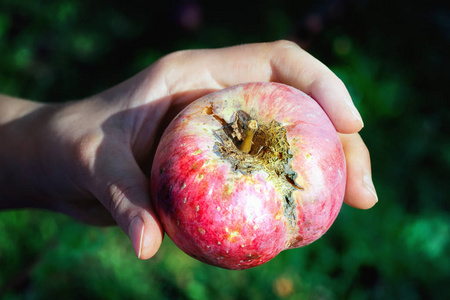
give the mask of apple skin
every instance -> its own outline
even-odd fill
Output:
[[[228,269],[246,269],[260,265],[270,260],[283,250],[305,246],[320,238],[331,226],[338,214],[343,202],[346,179],[346,167],[344,153],[334,126],[317,102],[302,92],[289,86],[277,83],[246,83],[221,90],[205,96],[188,105],[171,123],[164,132],[154,158],[151,175],[151,190],[153,203],[165,231],[177,246],[187,254],[206,263]],[[264,169],[249,173],[240,171],[217,151],[218,138],[216,132],[224,127],[220,120],[232,123],[238,110],[245,111],[261,124],[275,120],[284,126],[292,157],[288,162],[295,173],[295,187],[291,194],[291,210],[286,210],[286,198]]]

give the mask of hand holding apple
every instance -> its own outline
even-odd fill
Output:
[[[360,208],[369,208],[375,204],[376,197],[370,175],[370,161],[367,149],[357,133],[362,128],[362,122],[343,83],[325,66],[292,42],[280,41],[271,43],[250,44],[220,49],[179,51],[165,56],[132,78],[110,89],[82,100],[58,105],[51,105],[0,96],[0,139],[9,143],[0,143],[0,163],[3,171],[0,178],[0,209],[24,207],[38,207],[62,212],[88,223],[101,224],[117,223],[130,238],[137,255],[142,259],[150,258],[157,252],[164,234],[150,199],[150,186],[145,166],[150,166],[160,134],[183,107],[202,96],[240,83],[277,81],[290,85],[310,95],[325,111],[340,135],[347,162],[347,187],[344,200],[350,205]],[[257,126],[267,126],[266,121],[257,119]],[[212,111],[219,116],[219,110]],[[290,179],[298,180],[300,176]]]

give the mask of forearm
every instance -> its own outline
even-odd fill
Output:
[[[95,176],[96,150],[103,138],[104,134],[102,126],[107,120],[108,116],[115,113],[117,109],[111,102],[105,103],[103,97],[96,97],[60,104],[44,104],[0,95],[0,209],[27,208],[43,208],[72,214],[75,207],[83,206],[81,198],[89,205],[94,197],[90,191],[89,179]]]
[[[39,160],[37,159],[40,154],[38,149],[37,138],[41,131],[39,124],[43,119],[48,106],[40,103],[0,95],[0,209],[31,207],[45,207],[46,203],[38,189],[42,174],[39,174]]]
[[[20,118],[44,106],[44,104],[21,99],[8,96],[0,94],[0,126]]]

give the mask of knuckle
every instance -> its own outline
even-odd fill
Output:
[[[351,148],[351,151],[357,155],[357,156],[365,159],[369,159],[370,157],[370,153],[368,148],[361,137],[358,133],[354,133],[356,134],[350,134],[349,136],[350,138],[347,143],[348,143]]]
[[[126,197],[124,192],[119,188],[117,184],[112,184],[107,186],[105,194],[106,202],[110,202],[108,207],[111,214],[113,218],[117,221],[120,214],[121,208],[122,208],[125,201],[124,200]]]
[[[363,157],[364,157],[368,160],[370,160],[370,153],[368,147],[363,143],[362,142],[359,146],[359,150]]]
[[[193,63],[195,54],[197,50],[181,50],[179,51],[173,52],[162,57],[153,64],[150,68],[151,72],[156,75],[154,78],[156,79],[160,87],[164,90],[166,95],[171,95],[176,93],[176,87],[186,70],[190,70],[189,65]]]
[[[287,40],[278,40],[274,42],[273,41],[273,45],[277,48],[285,49],[286,48],[295,48],[299,49],[300,47],[295,43],[291,41]]]
[[[163,69],[167,69],[165,68],[171,67],[180,63],[180,62],[184,62],[186,61],[186,57],[190,56],[197,50],[180,50],[168,54],[159,59],[155,64],[158,68]]]
[[[97,133],[85,134],[76,140],[74,150],[75,160],[79,163],[90,171],[93,171],[96,157],[98,149],[102,141],[102,134]]]
[[[106,185],[103,201],[106,205],[105,205],[108,209],[112,217],[120,224],[121,220],[126,212],[128,203],[129,195],[135,187],[124,181],[120,181]]]

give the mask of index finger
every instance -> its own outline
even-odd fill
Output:
[[[287,43],[277,48],[271,59],[275,79],[279,81],[295,87],[308,94],[318,102],[328,115],[338,131],[342,133],[354,133],[359,131],[363,126],[363,121],[358,111],[354,105],[350,95],[344,84],[331,70],[318,60],[308,53],[293,43]]]
[[[294,43],[285,40],[269,43],[247,44],[238,46],[209,50],[194,50],[177,52],[170,57],[175,60],[176,72],[170,72],[170,76],[165,76],[165,82],[168,86],[175,87],[175,92],[181,92],[191,89],[205,88],[218,89],[245,82],[260,81],[275,81],[290,85],[308,94],[317,101],[328,115],[337,130],[342,133],[351,133],[358,132],[363,126],[362,120],[343,82],[325,65]]]

